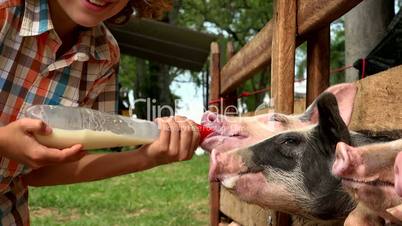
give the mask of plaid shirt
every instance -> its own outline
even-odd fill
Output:
[[[120,57],[117,43],[111,34],[103,24],[80,32],[77,42],[73,48],[60,57],[56,59],[56,53],[61,41],[54,29],[51,19],[47,0],[0,0],[0,123],[5,125],[21,117],[27,107],[34,104],[44,104],[74,106],[85,106],[108,112],[116,112],[116,86],[118,63]],[[9,159],[0,156],[0,215],[1,225],[29,225],[28,198],[28,187],[21,182],[21,174],[29,172],[28,168]]]

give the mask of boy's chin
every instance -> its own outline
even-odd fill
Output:
[[[80,26],[83,27],[89,28],[94,27],[100,24],[103,21],[98,20],[94,21],[96,20],[86,20],[82,21],[76,21],[75,23]]]

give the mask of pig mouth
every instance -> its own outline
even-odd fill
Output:
[[[210,182],[217,182],[221,183],[224,187],[230,190],[234,189],[238,180],[240,180],[243,175],[246,175],[250,173],[254,173],[256,172],[251,172],[246,168],[239,168],[228,172],[222,173],[222,165],[218,164],[217,155],[219,155],[219,151],[215,149],[214,148],[211,152],[210,157],[210,161],[209,178]]]
[[[242,189],[243,191],[244,189],[238,187],[239,183],[242,184],[249,184],[250,180],[250,176],[253,177],[261,173],[262,172],[242,172],[237,174],[225,175],[215,179],[214,181],[218,182],[224,187],[228,190],[235,193],[242,193]],[[249,190],[248,188],[247,190],[243,192],[245,192]]]
[[[245,139],[248,138],[248,135],[244,133],[239,132],[231,134],[229,133],[226,134],[217,132],[213,132],[205,138],[201,145],[202,148],[208,151],[210,151],[213,149],[217,149],[222,150],[224,151],[232,148],[231,145],[235,145],[235,143]],[[226,144],[229,147],[225,147]]]
[[[377,179],[373,180],[357,180],[355,179],[342,177],[341,180],[342,180],[342,184],[348,187],[357,187],[354,185],[365,185],[377,187],[394,187],[394,183],[387,181]]]
[[[232,176],[227,176],[220,180],[220,183],[226,188],[232,190],[234,189],[236,184],[239,179],[240,179],[241,175],[230,175]]]

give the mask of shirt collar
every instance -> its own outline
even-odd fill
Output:
[[[51,20],[50,13],[47,0],[25,0],[24,13],[19,34],[22,36],[36,36],[53,29],[53,24]]]
[[[108,31],[102,23],[101,25],[81,31],[79,35],[79,38],[77,43],[70,52],[66,53],[72,55],[70,54],[83,53],[89,55],[96,60],[111,60],[110,51],[112,51],[109,46],[108,35]]]
[[[114,39],[104,24],[102,22],[102,24],[92,28],[88,31],[88,36],[90,36],[90,41],[91,41],[89,45],[90,51],[90,53],[94,59],[101,60],[111,60],[110,52],[112,51],[109,45],[110,40]]]
[[[38,36],[44,33],[55,29],[52,22],[48,4],[48,0],[25,0],[24,14],[23,17],[20,30],[19,32],[20,36]],[[110,60],[110,48],[108,44],[108,36],[111,36],[110,32],[109,32],[104,24],[102,24],[97,26],[80,32],[80,36],[79,40],[77,44],[74,48],[76,53],[84,53],[92,56],[96,60]]]

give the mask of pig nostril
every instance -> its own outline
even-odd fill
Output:
[[[400,178],[399,173],[399,168],[397,164],[398,163],[395,163],[394,170],[394,185],[396,193],[401,197],[402,197],[402,190]]]
[[[217,115],[213,113],[209,113],[211,114],[208,114],[207,119],[208,122],[214,122],[216,120],[217,116]]]
[[[336,155],[336,159],[341,162],[345,162],[345,159],[342,153],[337,152]]]
[[[349,166],[349,162],[348,153],[346,153],[342,146],[338,146],[336,151],[335,158],[336,156],[335,161],[333,165],[333,173],[338,176],[345,176],[347,173]]]
[[[394,170],[395,176],[399,176],[400,172],[399,174],[399,165],[402,159],[402,152],[398,153],[398,154],[395,160],[394,166]]]

